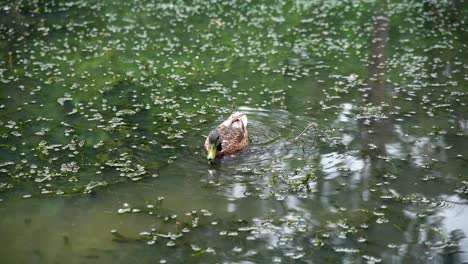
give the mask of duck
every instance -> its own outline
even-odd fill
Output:
[[[204,147],[207,151],[207,158],[210,163],[216,158],[220,158],[226,155],[231,155],[239,152],[247,148],[249,143],[248,137],[247,124],[248,122],[247,115],[241,112],[235,112],[229,116],[226,120],[210,132],[205,141]]]

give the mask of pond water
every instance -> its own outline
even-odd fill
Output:
[[[29,1],[0,2],[0,254],[4,263],[454,263],[468,263],[468,31],[467,1],[366,1],[362,0],[328,1],[275,0],[271,1],[179,1],[116,1],[107,0]],[[202,145],[208,132],[235,111],[247,113],[250,147],[243,152],[209,165]]]

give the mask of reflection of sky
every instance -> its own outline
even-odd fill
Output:
[[[443,208],[439,210],[438,215],[444,218],[442,224],[446,235],[453,231],[458,229],[462,231],[468,237],[468,207],[465,200],[461,199],[456,195],[444,198],[444,200],[455,202],[451,206],[447,208]],[[465,238],[461,240],[459,245],[461,250],[460,255],[462,263],[468,261],[468,238]]]
[[[322,171],[326,174],[326,179],[332,179],[340,175],[337,168],[344,168],[348,169],[353,172],[362,170],[365,165],[363,160],[357,157],[351,156],[352,155],[338,154],[337,152],[333,152],[328,154],[321,156],[321,160],[320,162],[322,167]]]
[[[396,142],[397,143],[393,143],[385,144],[385,150],[388,155],[393,158],[404,158],[404,153],[402,152],[402,148],[401,144]]]
[[[351,112],[353,105],[349,103],[344,103],[342,106],[342,112],[340,112],[337,119],[342,122],[349,122],[350,120],[349,116],[351,116]]]

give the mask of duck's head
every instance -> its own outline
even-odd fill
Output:
[[[222,149],[221,148],[222,139],[221,139],[219,134],[217,130],[212,130],[209,135],[208,138],[208,143],[209,141],[208,148],[208,153],[207,158],[210,162],[214,160],[216,156],[218,150]]]

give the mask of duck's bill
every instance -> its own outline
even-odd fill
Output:
[[[216,156],[216,146],[212,145],[210,145],[208,149],[208,152],[207,159],[210,161],[214,160]]]

